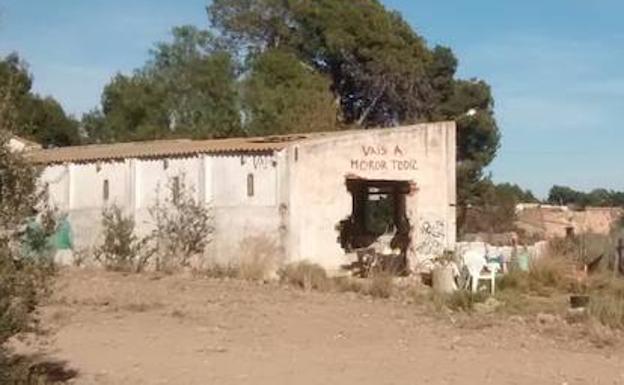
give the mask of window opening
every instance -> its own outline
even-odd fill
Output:
[[[103,200],[104,202],[108,202],[110,195],[109,184],[109,180],[107,179],[106,178],[103,182]]]
[[[254,175],[250,173],[250,174],[247,175],[247,196],[249,197],[253,197],[254,195]]]

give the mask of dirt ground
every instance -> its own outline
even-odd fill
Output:
[[[463,316],[434,313],[422,305],[407,303],[403,300],[377,300],[354,294],[306,292],[276,285],[253,284],[232,280],[209,280],[180,276],[166,277],[123,275],[100,272],[71,271],[61,274],[53,300],[42,309],[43,326],[49,330],[47,338],[19,343],[18,350],[45,353],[47,359],[65,363],[65,369],[78,373],[70,382],[78,384],[339,384],[463,384],[532,384],[624,384],[624,350],[617,344],[599,347],[585,328],[550,319]]]

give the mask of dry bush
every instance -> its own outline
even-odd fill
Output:
[[[501,302],[500,311],[511,314],[534,314],[542,312],[546,313],[559,312],[566,302],[563,298],[576,282],[573,278],[573,266],[563,258],[558,257],[545,256],[531,262],[528,272],[517,269],[512,270],[506,274],[497,277],[497,289],[496,299]]]
[[[271,239],[265,236],[252,236],[242,240],[239,246],[240,251],[239,262],[239,277],[245,280],[258,281],[272,278],[277,270],[281,253],[276,243]]]
[[[549,290],[562,290],[567,289],[572,282],[574,271],[574,264],[564,258],[552,256],[544,256],[544,257],[533,260],[530,265],[528,274],[529,286],[532,290],[539,292],[544,289]]]
[[[580,261],[584,263],[588,263],[592,261],[596,258],[602,255],[605,256],[611,256],[616,248],[617,240],[615,236],[589,233],[587,234],[578,235],[578,239],[580,254],[581,256]],[[605,261],[609,258],[603,258]]]
[[[0,383],[8,385],[47,385],[71,383],[73,379],[78,376],[78,371],[67,366],[66,362],[56,361],[47,361],[35,356],[15,356],[8,359],[4,359],[0,356],[0,367],[9,369],[0,373]]]
[[[605,325],[594,319],[590,319],[585,323],[585,327],[580,331],[596,348],[605,348],[616,347],[621,342],[621,334],[616,330]]]
[[[611,234],[607,235],[602,234],[586,233],[580,234],[571,238],[557,238],[549,240],[548,245],[548,255],[567,259],[574,262],[581,263],[589,263],[601,256],[608,256],[612,254],[616,247],[618,235],[618,231],[614,229]]]
[[[552,256],[560,257],[564,257],[572,259],[577,259],[579,256],[579,248],[578,243],[574,240],[570,238],[555,238],[548,240],[547,249],[547,255]]]
[[[624,298],[606,294],[604,295],[596,295],[591,297],[589,308],[589,312],[590,316],[596,319],[604,325],[617,329],[624,329]]]
[[[549,296],[555,293],[568,290],[574,282],[574,265],[562,257],[544,256],[531,262],[528,272],[522,271],[518,269],[514,269],[507,273],[498,277],[497,282],[497,286],[501,292],[507,291],[528,294],[536,294],[545,296]]]
[[[145,267],[154,253],[154,250],[148,247],[149,238],[140,238],[135,235],[135,222],[132,217],[124,215],[121,209],[116,204],[102,210],[103,241],[101,245],[95,248],[94,253],[95,260],[102,264],[107,270],[129,272],[127,271],[141,272]]]
[[[614,328],[620,329],[624,329],[624,279],[613,277],[612,273],[603,273],[592,277],[589,281],[589,292],[591,296],[589,308],[589,315],[604,325]]]
[[[313,290],[328,291],[332,286],[332,282],[328,277],[325,269],[318,265],[307,262],[304,261],[288,265],[279,271],[280,281],[283,283],[295,286],[307,290]]]
[[[159,198],[154,205],[148,209],[156,227],[150,237],[153,241],[157,250],[156,269],[160,271],[172,272],[180,268],[190,267],[192,257],[203,255],[210,242],[214,231],[214,218],[212,208],[197,199],[193,187],[186,184],[185,175],[182,174],[169,180],[167,186],[168,193],[161,202]]]
[[[366,284],[364,280],[359,278],[347,277],[336,277],[332,279],[332,286],[336,291],[345,293],[348,292],[359,293],[366,294]]]
[[[588,283],[589,288],[591,293],[598,295],[601,294],[605,294],[613,296],[619,298],[624,299],[624,279],[614,277],[612,272],[605,272],[590,276]]]
[[[387,298],[391,297],[394,291],[394,277],[391,273],[385,272],[377,272],[371,275],[368,289],[366,293],[373,297],[378,298]]]
[[[488,294],[481,292],[473,293],[467,290],[459,290],[447,295],[441,295],[434,296],[434,300],[440,301],[440,299],[446,308],[455,311],[460,311],[471,312],[474,310],[475,304],[484,302],[488,298]]]
[[[518,269],[512,269],[506,274],[498,276],[496,284],[498,290],[503,291],[512,291],[527,292],[530,290],[529,277],[529,273]]]

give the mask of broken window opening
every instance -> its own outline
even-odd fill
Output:
[[[406,210],[406,198],[412,191],[412,185],[406,181],[347,179],[346,186],[352,197],[352,214],[338,224],[340,233],[339,240],[344,250],[348,253],[356,253],[358,261],[350,267],[360,275],[367,275],[371,268],[382,269],[397,274],[405,274],[407,269],[407,253],[410,243],[410,226]]]

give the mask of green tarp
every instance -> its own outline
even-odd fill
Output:
[[[57,231],[53,235],[51,240],[53,245],[56,250],[65,250],[72,249],[73,245],[72,233],[71,226],[66,217],[59,224]]]

